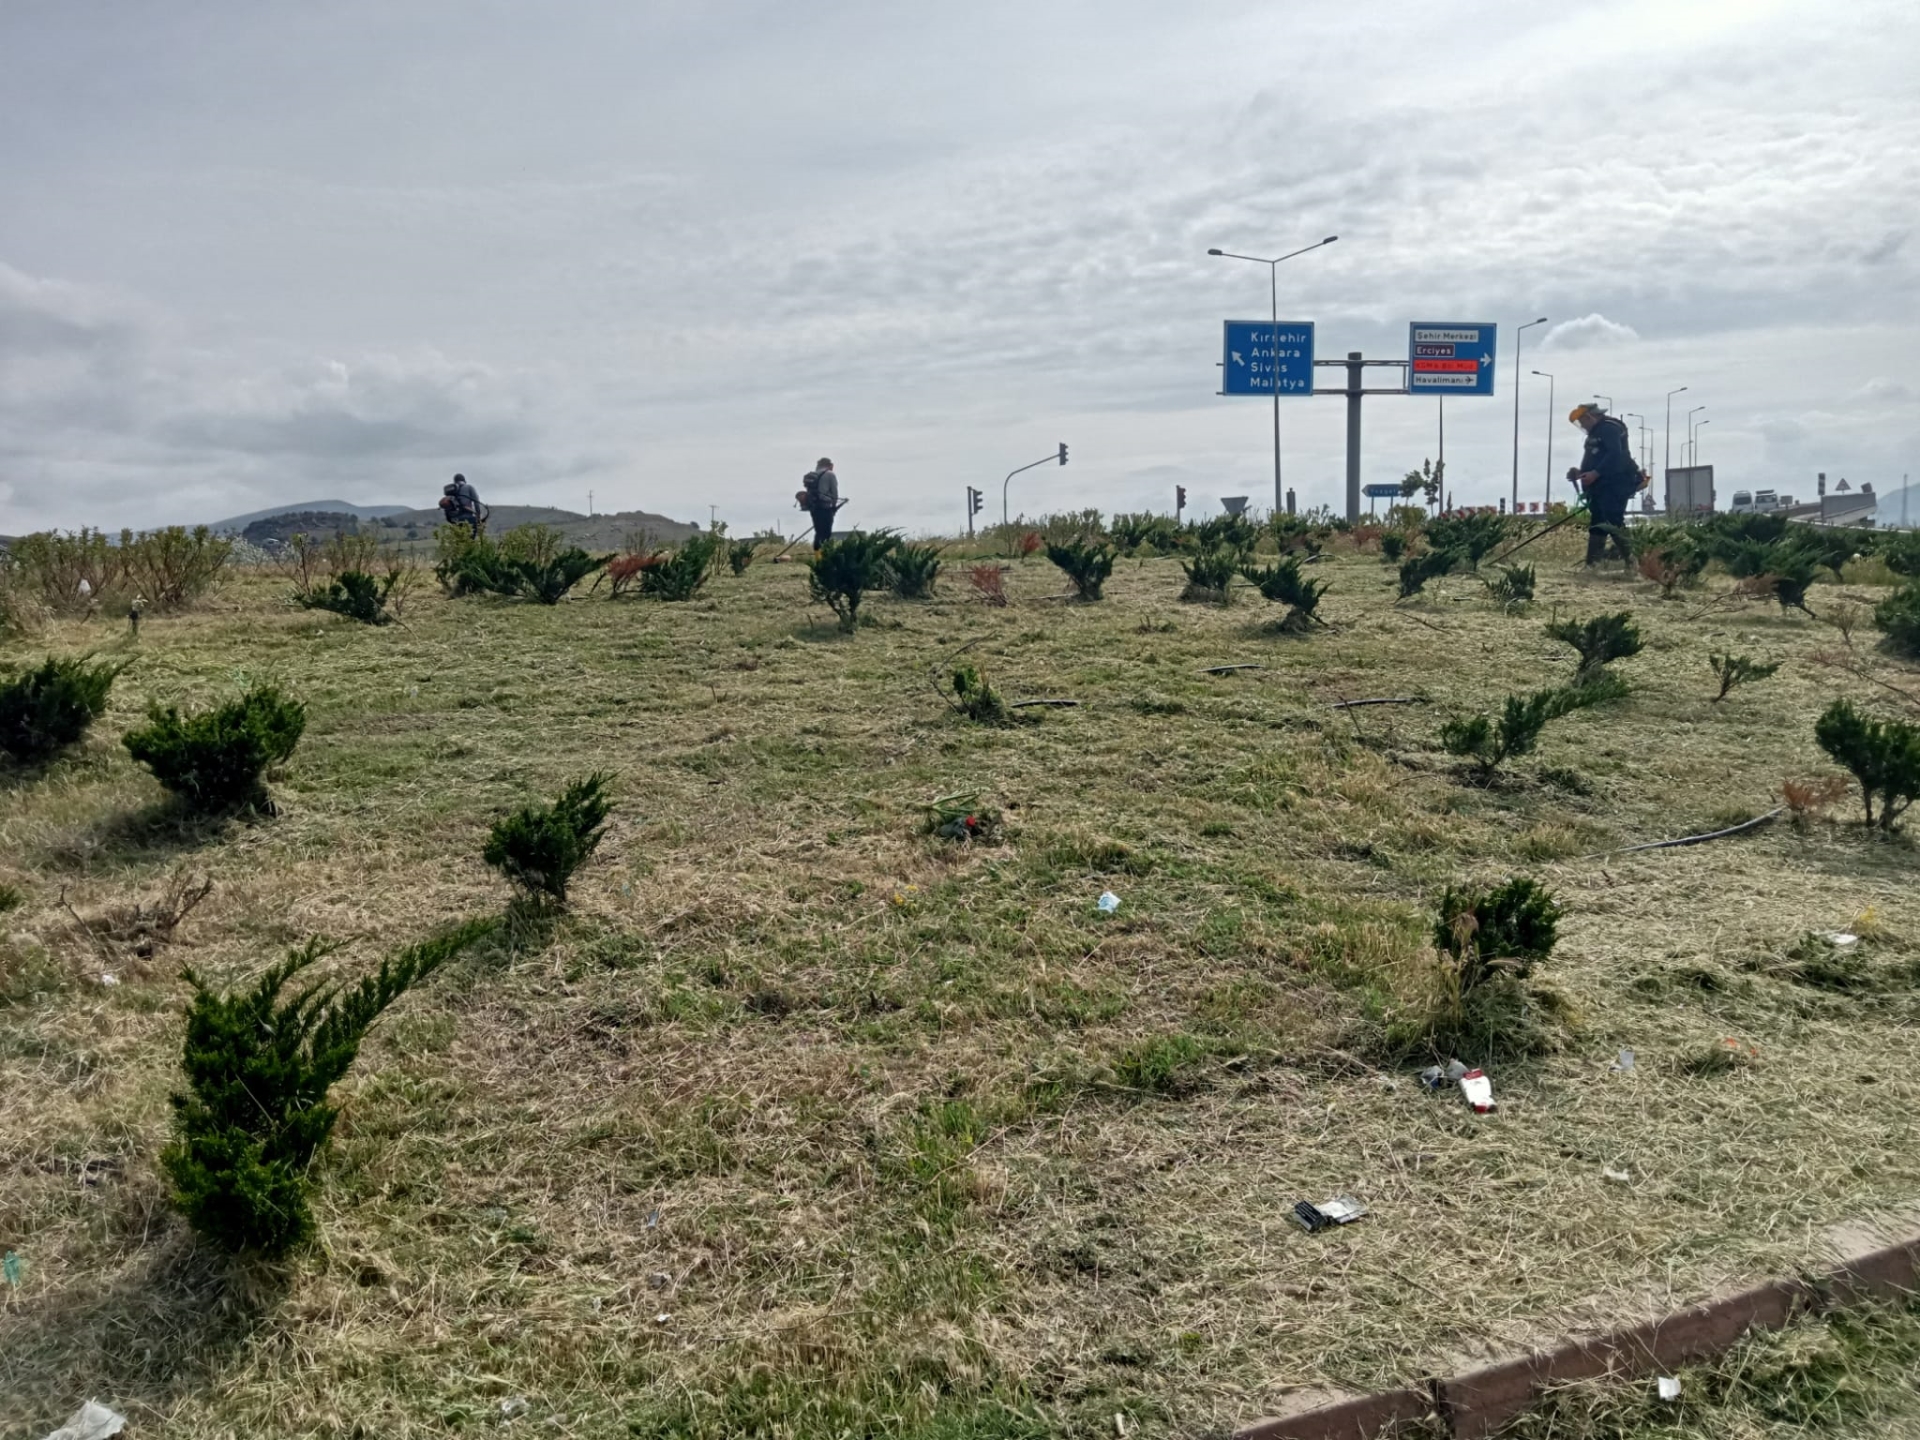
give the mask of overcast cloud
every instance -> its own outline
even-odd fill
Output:
[[[592,3],[73,4],[7,0],[0,31],[0,529],[196,520],[306,498],[429,504],[455,468],[495,501],[630,508],[798,528],[790,493],[817,454],[835,456],[858,523],[954,527],[963,492],[1069,441],[1073,462],[1016,480],[1014,508],[1170,508],[1172,487],[1271,501],[1270,417],[1262,402],[1216,398],[1221,319],[1265,314],[1266,276],[1207,247],[1276,254],[1337,232],[1341,241],[1280,268],[1285,317],[1318,321],[1320,356],[1404,357],[1410,319],[1499,322],[1500,394],[1448,404],[1446,453],[1459,498],[1490,501],[1511,482],[1513,327],[1544,313],[1552,323],[1531,331],[1524,380],[1520,466],[1525,499],[1571,458],[1567,406],[1598,393],[1647,418],[1659,462],[1664,392],[1685,384],[1675,414],[1704,403],[1701,455],[1735,483],[1809,492],[1815,469],[1894,489],[1920,441],[1912,362],[1920,205],[1920,19],[1906,3],[1293,4],[1029,3]],[[1343,405],[1323,396],[1286,402],[1286,475],[1306,505],[1342,500]],[[1364,480],[1394,479],[1434,450],[1436,401],[1368,400]]]

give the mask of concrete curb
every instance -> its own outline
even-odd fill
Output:
[[[1259,1420],[1235,1433],[1234,1440],[1380,1440],[1436,1423],[1455,1440],[1482,1440],[1528,1408],[1542,1388],[1598,1379],[1625,1380],[1663,1372],[1726,1350],[1751,1331],[1775,1331],[1796,1319],[1870,1301],[1911,1296],[1920,1291],[1920,1235],[1861,1255],[1805,1279],[1772,1282],[1605,1335],[1572,1340],[1555,1349],[1523,1355],[1459,1375],[1430,1378],[1413,1387],[1347,1399],[1290,1416]]]

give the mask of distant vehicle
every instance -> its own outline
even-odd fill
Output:
[[[1753,495],[1751,508],[1764,511],[1779,508],[1779,500],[1776,492],[1772,490],[1759,490]]]
[[[1744,490],[1734,491],[1731,502],[1731,508],[1735,513],[1754,509],[1754,498],[1751,492]]]

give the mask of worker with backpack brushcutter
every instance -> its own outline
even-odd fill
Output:
[[[831,459],[822,456],[814,469],[803,477],[803,488],[795,497],[799,507],[809,514],[813,525],[815,549],[824,546],[832,537],[835,513],[843,503],[839,496],[837,479]]]
[[[1589,403],[1575,406],[1568,418],[1587,434],[1581,464],[1568,471],[1568,478],[1582,486],[1589,512],[1589,539],[1585,563],[1591,567],[1603,559],[1609,543],[1625,566],[1633,564],[1624,515],[1630,498],[1648,482],[1632,456],[1630,436],[1623,422],[1609,415],[1599,406]]]

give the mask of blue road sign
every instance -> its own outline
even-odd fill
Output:
[[[1273,321],[1228,320],[1224,323],[1223,394],[1270,396],[1277,392],[1281,395],[1312,395],[1314,379],[1314,326],[1312,322],[1283,321],[1276,327]]]
[[[1493,395],[1494,389],[1497,326],[1490,323],[1415,322],[1410,325],[1408,392],[1450,395]]]
[[[1397,483],[1374,483],[1363,486],[1363,494],[1369,498],[1377,499],[1382,498],[1402,498],[1401,486]]]

